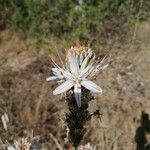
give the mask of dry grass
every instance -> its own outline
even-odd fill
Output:
[[[27,45],[15,34],[9,31],[5,31],[0,34],[0,115],[7,113],[11,122],[8,123],[8,129],[6,132],[2,126],[2,122],[0,122],[0,137],[4,142],[7,141],[11,142],[20,136],[27,136],[33,129],[36,135],[40,135],[40,141],[45,149],[60,149],[63,144],[65,136],[65,128],[63,120],[65,109],[65,102],[58,97],[54,97],[52,94],[52,89],[56,86],[54,82],[48,83],[45,80],[50,73],[50,69],[51,65],[48,57],[45,51],[34,45],[28,44],[33,42],[26,41]],[[103,87],[104,93],[100,96],[96,96],[98,101],[90,103],[91,110],[96,107],[100,107],[103,113],[102,119],[93,118],[87,125],[88,126],[88,130],[85,136],[82,144],[84,145],[89,142],[93,145],[96,145],[97,149],[104,150],[132,150],[136,149],[136,144],[134,139],[138,126],[140,126],[140,122],[142,111],[150,114],[150,104],[149,100],[150,96],[150,58],[150,40],[150,28],[148,24],[142,24],[137,30],[139,31],[136,36],[136,40],[131,44],[123,48],[113,47],[111,52],[113,61],[112,63],[106,71],[99,75],[97,82]],[[57,43],[56,47],[62,57],[64,50],[62,53],[61,49],[65,49],[62,45]],[[49,44],[55,43],[54,40],[53,42],[49,42]],[[145,136],[149,137],[149,133]]]

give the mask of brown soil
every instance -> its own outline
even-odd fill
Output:
[[[36,45],[32,39],[24,41],[20,39],[18,35],[10,31],[7,30],[0,33],[0,116],[6,112],[10,120],[7,131],[5,131],[0,120],[0,137],[3,142],[9,141],[10,143],[19,137],[29,135],[33,129],[36,136],[39,135],[43,148],[50,150],[58,149],[57,145],[51,134],[55,137],[58,143],[62,146],[64,142],[65,134],[65,128],[63,120],[66,109],[65,108],[65,100],[60,100],[60,96],[52,96],[52,90],[56,87],[55,82],[46,82],[46,79],[51,73],[50,69],[51,65],[47,54],[45,50]],[[96,145],[98,150],[135,150],[138,142],[138,144],[142,144],[141,135],[145,140],[146,144],[150,143],[150,139],[148,138],[150,135],[150,120],[146,123],[149,129],[145,129],[144,122],[141,126],[141,116],[143,111],[148,114],[150,114],[150,65],[150,27],[148,23],[143,23],[138,27],[135,41],[131,43],[125,44],[121,48],[114,46],[111,51],[112,57],[112,62],[106,71],[100,74],[96,81],[102,86],[104,93],[100,96],[96,96],[96,101],[90,104],[91,109],[96,109],[96,107],[100,107],[103,114],[101,121],[97,118],[93,118],[87,125],[88,130],[83,140],[82,144],[89,142],[93,145]],[[65,52],[60,50],[65,48],[57,43],[56,49],[61,53]]]

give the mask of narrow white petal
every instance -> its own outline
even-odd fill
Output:
[[[80,77],[84,77],[83,76],[86,78],[91,72],[94,68],[95,67],[91,64],[92,65],[88,65],[85,69],[81,70]]]
[[[56,68],[52,68],[53,74],[56,75],[61,75],[61,73],[60,69]]]
[[[68,80],[66,81],[59,86],[53,91],[53,95],[55,95],[63,93],[72,88],[73,84],[74,85],[72,81]]]
[[[105,55],[100,62],[100,64],[102,64],[106,58],[108,56],[106,55]]]
[[[58,77],[54,76],[49,76],[51,77],[46,78],[46,81],[56,80]]]
[[[107,68],[109,64],[104,65],[97,68],[100,70],[103,70]]]
[[[75,97],[78,107],[81,107],[81,86],[76,84],[74,88],[74,93]]]
[[[91,74],[94,70],[96,66],[95,65],[91,65],[93,66],[89,69],[88,73],[85,74],[85,76],[87,76]]]
[[[92,56],[93,54],[92,50],[90,49],[89,48],[86,54],[85,52],[85,58],[82,63],[81,66],[81,70],[85,69],[85,67],[86,67],[89,60],[92,59],[93,60]]]
[[[92,57],[93,53],[90,47],[88,50],[88,53],[89,57]]]
[[[78,75],[79,69],[78,68],[78,64],[75,54],[74,55],[70,55],[70,57],[68,59],[70,66],[70,70],[72,74],[77,75]]]
[[[83,80],[81,83],[81,85],[85,87],[87,89],[95,93],[101,93],[102,91],[102,89],[97,85],[93,82],[88,80]]]
[[[86,56],[81,65],[81,70],[85,69],[86,66],[89,58],[87,57],[89,56]]]
[[[58,73],[57,77],[58,76],[63,75],[64,77],[70,80],[73,79],[73,75],[67,70],[65,69],[59,68],[55,68],[55,72],[57,74]],[[57,72],[56,70],[57,69]],[[54,72],[53,71],[53,73],[54,73]],[[60,72],[60,73],[59,74],[59,72]]]
[[[72,79],[73,77],[73,75],[66,70],[65,70],[56,64],[52,58],[51,59],[52,61],[56,67],[57,68],[63,73],[64,77],[68,79]]]
[[[7,150],[17,150],[12,146],[11,145],[7,147]]]
[[[70,70],[70,67],[68,62],[66,62],[66,70]]]
[[[64,77],[70,80],[74,79],[73,78],[73,75],[69,72],[66,70],[62,70],[64,69],[61,70]]]
[[[81,65],[83,61],[83,53],[81,53],[80,56],[79,60],[80,64]]]

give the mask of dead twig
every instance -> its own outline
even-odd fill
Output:
[[[60,144],[59,144],[57,139],[50,133],[51,134],[49,134],[52,140],[54,141],[56,145],[59,150],[63,150]]]

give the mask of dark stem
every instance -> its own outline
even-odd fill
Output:
[[[86,131],[86,128],[84,126],[85,124],[91,117],[92,116],[88,110],[88,102],[94,99],[89,90],[83,89],[82,91],[81,102],[82,104],[80,108],[78,107],[75,99],[74,94],[72,91],[70,91],[67,93],[66,100],[68,104],[68,107],[69,111],[70,112],[66,113],[66,119],[65,121],[67,125],[68,132],[67,136],[67,140],[72,144],[75,149],[78,147]]]

